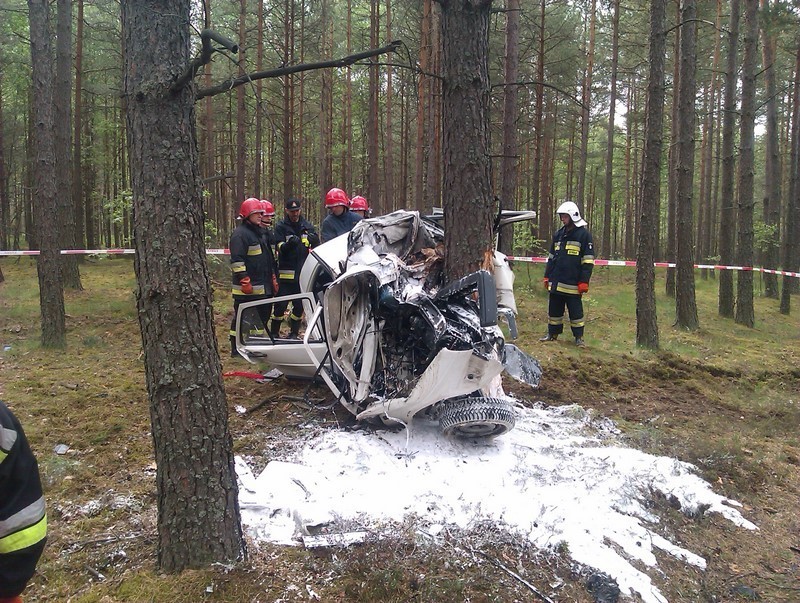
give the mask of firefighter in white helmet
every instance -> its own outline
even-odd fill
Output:
[[[548,333],[539,341],[555,341],[564,329],[565,307],[569,314],[569,323],[577,346],[584,347],[584,314],[582,300],[582,295],[589,292],[589,285],[594,263],[594,252],[592,236],[586,227],[586,221],[582,218],[577,204],[571,201],[566,201],[560,205],[556,211],[562,223],[562,227],[554,233],[544,275],[544,287],[549,293],[548,320]]]

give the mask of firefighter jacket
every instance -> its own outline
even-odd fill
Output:
[[[589,283],[594,263],[594,253],[592,236],[585,226],[573,227],[568,230],[565,225],[554,234],[544,276],[548,279],[549,291],[570,295],[579,295],[577,283]]]
[[[287,217],[277,223],[274,232],[278,254],[279,283],[298,282],[301,270],[311,248],[319,245],[320,240],[315,228],[311,223],[301,217],[297,222],[293,222]]]
[[[272,276],[275,272],[275,262],[273,253],[265,230],[247,221],[243,221],[232,233],[229,245],[232,276],[232,294],[234,298],[244,301],[258,300],[278,292],[272,291]],[[248,295],[243,294],[241,288],[241,280],[248,276],[253,289],[252,294]]]
[[[350,232],[353,228],[362,218],[348,209],[346,209],[339,217],[332,213],[327,216],[323,221],[321,229],[321,237],[323,242],[327,242],[340,235]]]
[[[31,450],[20,423],[10,410],[0,400],[0,598],[11,598],[20,594],[33,574],[45,544],[47,529],[47,518],[37,462]]]

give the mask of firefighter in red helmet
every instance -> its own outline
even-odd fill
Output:
[[[325,199],[325,206],[329,213],[323,221],[321,231],[321,240],[325,242],[350,231],[361,218],[356,214],[350,212],[350,201],[346,193],[341,188],[332,188],[327,193]]]
[[[232,276],[232,292],[234,311],[230,332],[231,356],[235,357],[239,355],[236,349],[236,318],[239,306],[243,302],[264,299],[276,293],[273,283],[275,264],[274,257],[262,226],[262,218],[266,213],[261,200],[253,197],[247,199],[241,204],[238,217],[241,221],[232,233],[229,245]],[[270,312],[270,306],[258,306],[258,320],[248,319],[253,323],[250,328],[258,333],[265,333]]]

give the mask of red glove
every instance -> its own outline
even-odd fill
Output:
[[[578,284],[578,291],[581,295],[582,294],[588,293],[589,289],[589,287],[588,283],[580,282]]]
[[[543,280],[543,285],[545,289],[545,290],[549,291],[549,280],[546,276]]]
[[[241,290],[243,294],[248,295],[253,294],[253,289],[250,278],[249,276],[240,280]]]
[[[0,597],[0,603],[22,603],[22,599],[21,596],[17,596],[13,597]]]
[[[279,290],[279,286],[277,278],[275,274],[273,272],[272,277],[273,295],[277,295]]]

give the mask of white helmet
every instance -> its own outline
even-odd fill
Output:
[[[581,217],[577,204],[571,201],[566,201],[560,205],[556,211],[557,214],[568,214],[575,226],[578,227],[584,226],[588,223]]]

